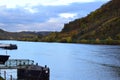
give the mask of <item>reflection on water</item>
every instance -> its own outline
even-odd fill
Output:
[[[6,51],[12,56],[9,58],[14,59],[12,58],[25,59],[29,59],[33,60],[41,65],[48,65],[50,68],[51,69],[50,80],[120,80],[120,46],[101,45],[97,45],[79,44],[74,44],[56,43],[49,43],[35,42],[31,42],[13,41],[0,41],[0,43],[13,43],[18,45],[18,50],[10,51]],[[2,50],[0,50],[3,54],[5,52]]]

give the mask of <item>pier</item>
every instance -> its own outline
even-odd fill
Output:
[[[6,69],[16,69],[17,71],[17,80],[49,80],[49,77],[50,73],[49,66],[48,68],[45,64],[44,68],[43,66],[39,66],[37,62],[36,65],[33,60],[25,59],[8,59],[10,60],[6,61],[4,65],[0,65],[0,70],[4,69],[8,70]]]
[[[6,76],[7,72],[5,71],[4,71],[3,76],[4,74],[4,79],[1,77],[1,70],[12,70],[14,69],[17,70],[17,77],[16,79],[12,79],[12,75],[10,75],[10,80],[49,80],[50,76],[50,71],[49,67],[46,66],[48,65],[42,66],[38,65],[38,63],[34,63],[34,62],[33,60],[25,59],[9,59],[10,56],[8,55],[0,55],[0,80],[5,80],[6,80]],[[0,48],[7,50],[12,50],[17,49],[17,46],[14,44],[1,44],[0,42]]]

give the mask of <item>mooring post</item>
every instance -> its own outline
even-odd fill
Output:
[[[1,75],[1,68],[0,70],[0,77]]]
[[[10,75],[10,80],[12,80],[12,75]]]
[[[47,65],[45,65],[45,68],[47,68]]]
[[[6,71],[4,71],[4,79],[6,80]]]

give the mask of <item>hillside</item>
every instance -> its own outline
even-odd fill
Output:
[[[60,33],[53,33],[48,36],[46,36],[46,37],[41,40],[43,41],[49,41],[66,42],[73,42],[92,43],[90,42],[97,43],[105,43],[105,45],[107,40],[109,43],[110,44],[120,44],[120,8],[119,3],[120,5],[120,0],[111,0],[111,1],[105,4],[95,11],[90,13],[90,14],[85,17],[78,19],[75,20],[64,25],[64,27]]]
[[[51,33],[52,32],[44,32],[46,31],[38,32],[32,32],[28,31],[18,32],[8,32],[1,29],[0,30],[0,40],[17,40],[30,41],[38,41],[43,37]]]

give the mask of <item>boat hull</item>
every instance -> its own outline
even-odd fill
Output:
[[[0,48],[11,50],[17,49],[17,45],[13,44],[0,44]]]
[[[9,55],[0,55],[0,64],[5,64],[5,62],[9,59]]]

